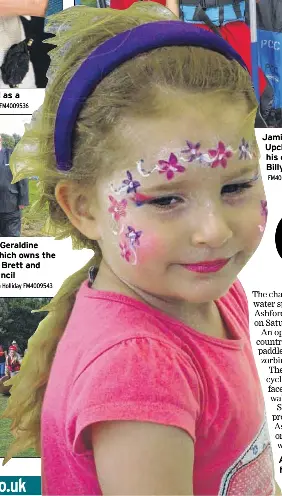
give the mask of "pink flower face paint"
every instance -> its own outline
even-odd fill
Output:
[[[219,141],[217,147],[213,149],[209,149],[208,152],[209,156],[212,160],[210,163],[211,167],[214,168],[220,166],[224,168],[228,167],[227,166],[227,160],[232,157],[233,153],[233,151],[230,147],[226,147],[224,143],[221,141]]]
[[[111,206],[108,210],[112,215],[115,221],[118,222],[122,216],[125,217],[126,215],[126,211],[127,201],[124,199],[120,202],[117,201],[114,197],[110,195],[109,197],[108,197],[112,205]]]
[[[185,172],[186,168],[178,162],[182,159],[180,157],[179,161],[177,157],[174,153],[171,153],[168,160],[159,160],[157,165],[156,165],[150,170],[146,170],[143,166],[145,160],[141,159],[136,163],[137,170],[142,177],[147,177],[151,175],[154,171],[158,171],[161,174],[165,173],[168,180],[171,180],[177,172]]]
[[[185,167],[178,163],[178,160],[175,154],[171,153],[169,158],[168,161],[163,160],[159,160],[158,163],[159,169],[159,173],[166,173],[167,180],[171,180],[177,172],[185,172]]]
[[[127,243],[119,243],[121,257],[125,259],[128,262],[130,262],[131,254],[131,252],[128,247]]]

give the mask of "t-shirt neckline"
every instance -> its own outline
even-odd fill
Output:
[[[199,339],[206,341],[213,344],[228,348],[237,349],[242,349],[245,340],[239,335],[234,325],[233,320],[229,314],[230,310],[227,310],[228,314],[227,316],[225,310],[223,313],[224,303],[222,300],[224,296],[217,300],[215,302],[222,318],[224,321],[231,335],[235,337],[235,339],[225,339],[212,336],[202,333],[160,310],[136,299],[130,296],[117,292],[97,289],[88,287],[88,281],[85,281],[81,288],[84,297],[114,301],[132,306],[168,323],[180,327]]]

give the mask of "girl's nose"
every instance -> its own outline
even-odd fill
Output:
[[[225,219],[223,217],[219,212],[209,212],[208,214],[206,213],[202,218],[197,218],[192,236],[192,243],[194,246],[201,245],[206,245],[212,248],[218,248],[224,245],[233,235],[233,233]]]

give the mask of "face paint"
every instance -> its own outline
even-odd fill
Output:
[[[212,168],[221,167],[226,168],[228,161],[235,153],[231,146],[226,146],[223,141],[218,141],[216,148],[211,148],[206,152],[201,152],[200,149],[201,145],[200,142],[194,143],[186,139],[187,148],[182,150],[181,153],[187,155],[186,157],[178,156],[171,152],[168,160],[159,160],[157,164],[151,169],[147,170],[144,167],[144,159],[140,159],[136,164],[137,172],[143,177],[149,177],[153,172],[157,171],[161,174],[166,174],[166,179],[170,180],[174,178],[175,173],[185,172],[186,167],[178,162],[182,161],[190,163],[193,162],[198,162],[201,164],[206,164]],[[137,193],[137,188],[141,186],[139,182],[134,180],[130,171],[126,171],[127,179],[122,181],[122,185],[115,189],[111,184],[111,190],[117,194],[127,193],[128,194],[132,192]],[[239,160],[243,160],[252,159],[254,155],[250,151],[248,142],[243,137],[238,148]]]
[[[128,247],[127,243],[119,243],[120,251],[121,256],[128,262],[130,262],[131,254],[131,252]]]
[[[136,206],[142,206],[143,203],[146,202],[153,200],[153,197],[144,194],[138,193],[136,193],[132,199],[133,202],[135,202]]]
[[[144,165],[144,161],[145,160],[141,159],[136,163],[137,172],[138,171],[140,175],[144,177],[148,177],[156,170],[158,170],[157,166],[155,166],[150,170],[145,170],[143,166]]]
[[[200,146],[201,146],[200,142],[194,144],[191,142],[187,140],[186,139],[186,143],[188,148],[181,151],[181,153],[188,154],[188,157],[187,162],[192,162],[195,160],[200,159],[202,152],[200,152]]]
[[[121,217],[125,217],[126,213],[127,201],[124,199],[119,202],[113,196],[109,195],[108,199],[110,200],[111,204],[110,208],[108,208],[108,212],[111,213],[112,217],[112,223],[111,227],[113,234],[118,235],[122,233],[124,229],[124,225],[121,222]]]
[[[165,174],[167,181],[173,179],[176,173],[182,173],[186,171],[186,167],[178,162],[182,161],[190,163],[193,162],[205,163],[212,168],[221,167],[226,168],[228,160],[235,154],[230,146],[226,146],[223,141],[218,141],[217,147],[208,149],[207,153],[200,152],[201,142],[193,143],[186,139],[187,148],[181,151],[186,157],[178,156],[174,153],[170,153],[168,160],[161,159],[151,170],[144,169],[144,160],[140,159],[136,164],[137,171],[141,176],[146,177],[150,176],[155,170],[161,174]],[[126,198],[119,201],[111,195],[108,196],[111,203],[108,212],[112,215],[112,219],[119,228],[113,227],[113,233],[122,237],[119,243],[121,257],[131,264],[136,265],[137,261],[136,247],[140,247],[140,238],[143,231],[138,231],[132,226],[125,226],[123,219],[126,215],[126,208],[128,204]],[[111,184],[111,189],[115,194],[122,195],[120,194],[128,195],[133,194],[129,199],[134,202],[136,206],[140,206],[154,198],[140,193],[136,190],[141,186],[140,181],[134,180],[132,172],[126,171],[127,178],[123,180],[120,186],[116,188]],[[238,145],[239,160],[252,159],[252,155],[249,149],[249,144],[243,137],[239,146]],[[262,214],[266,220],[267,213],[266,202],[261,201]],[[256,180],[260,175],[256,175],[252,182]],[[260,230],[264,230],[264,226],[259,226]]]
[[[240,152],[239,156],[239,160],[243,160],[252,159],[253,157],[252,153],[251,153],[249,148],[249,144],[243,137],[239,146],[239,152]]]
[[[124,179],[123,184],[128,187],[127,188],[126,193],[128,194],[132,192],[136,193],[137,188],[140,187],[140,183],[138,181],[134,181],[132,177],[132,175],[128,170],[127,172],[127,180],[125,180]]]
[[[266,221],[267,220],[268,212],[267,205],[267,201],[263,200],[261,202],[261,215],[265,217]]]
[[[112,214],[113,219],[117,222],[119,222],[121,216],[125,217],[126,215],[126,211],[127,201],[124,199],[119,202],[112,196],[111,195],[108,197],[111,203],[111,207],[107,210]]]
[[[140,183],[138,181],[134,181],[132,175],[129,170],[125,173],[127,174],[127,179],[122,181],[122,185],[118,188],[114,188],[112,184],[111,185],[111,189],[115,194],[119,194],[126,193],[128,194],[132,192],[136,193],[138,187],[140,187]]]
[[[185,167],[178,163],[178,160],[175,154],[171,153],[168,161],[163,160],[159,160],[158,163],[159,169],[158,167],[159,173],[166,173],[167,180],[171,180],[176,172],[185,172]]]
[[[135,247],[133,246],[137,245],[140,246],[140,242],[139,239],[142,233],[142,231],[136,231],[133,227],[129,226],[127,227],[128,231],[125,235],[129,239],[131,246]]]
[[[230,146],[226,146],[222,141],[219,141],[216,148],[210,149],[208,150],[208,154],[202,154],[200,160],[207,163],[212,167],[210,168],[215,168],[222,165],[223,169],[227,167],[227,160],[233,156],[233,151],[231,147]]]
[[[136,231],[133,227],[129,226],[127,228],[127,232],[124,237],[128,240],[124,239],[123,242],[118,243],[121,251],[120,254],[127,262],[131,262],[132,266],[137,264],[137,259],[136,246],[140,246],[140,242],[139,240],[142,234],[142,231]]]
[[[136,265],[137,261],[137,255],[135,249],[136,246],[140,246],[140,238],[143,231],[137,231],[132,227],[128,225],[127,230],[124,236],[126,238],[123,243],[121,242],[119,243],[120,251],[121,256],[128,262],[132,262],[133,265]],[[119,202],[111,195],[109,195],[109,199],[111,203],[110,209],[108,207],[108,212],[112,214],[112,219],[115,224],[112,228],[113,235],[120,235],[124,233],[125,226],[122,221],[122,217],[126,217],[127,200],[123,199]],[[131,183],[129,186],[131,190]],[[127,244],[129,239],[129,245]],[[132,181],[132,175],[131,178]]]
[[[267,201],[263,200],[262,199],[260,203],[261,205],[261,216],[262,216],[264,220],[262,225],[259,225],[260,232],[264,232],[266,225],[268,213],[267,205]]]

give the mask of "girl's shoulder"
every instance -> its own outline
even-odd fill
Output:
[[[82,285],[77,295],[70,322],[77,323],[79,320],[80,326],[84,323],[91,326],[95,323],[96,328],[102,327],[104,333],[104,327],[111,327],[111,330],[121,328],[124,335],[127,327],[131,329],[141,328],[149,330],[150,326],[150,322],[153,322],[153,328],[157,328],[161,323],[162,320],[166,320],[166,314],[144,302],[139,301],[132,297],[117,292],[98,290],[94,290],[88,287],[85,281]]]
[[[230,288],[228,292],[219,300],[231,314],[233,314],[234,318],[245,327],[249,328],[249,317],[248,302],[247,297],[241,282],[237,279]]]
[[[87,283],[83,284],[78,293],[74,307],[66,329],[57,349],[57,356],[75,356],[76,364],[76,374],[78,375],[94,362],[102,364],[103,360],[122,364],[121,369],[125,363],[129,364],[131,356],[138,369],[136,356],[146,360],[146,367],[151,366],[155,369],[155,365],[158,361],[156,357],[164,356],[171,357],[170,364],[185,360],[185,366],[190,366],[190,359],[183,351],[183,339],[189,340],[189,328],[177,320],[154,308],[133,298],[116,293],[93,290],[87,287]]]

